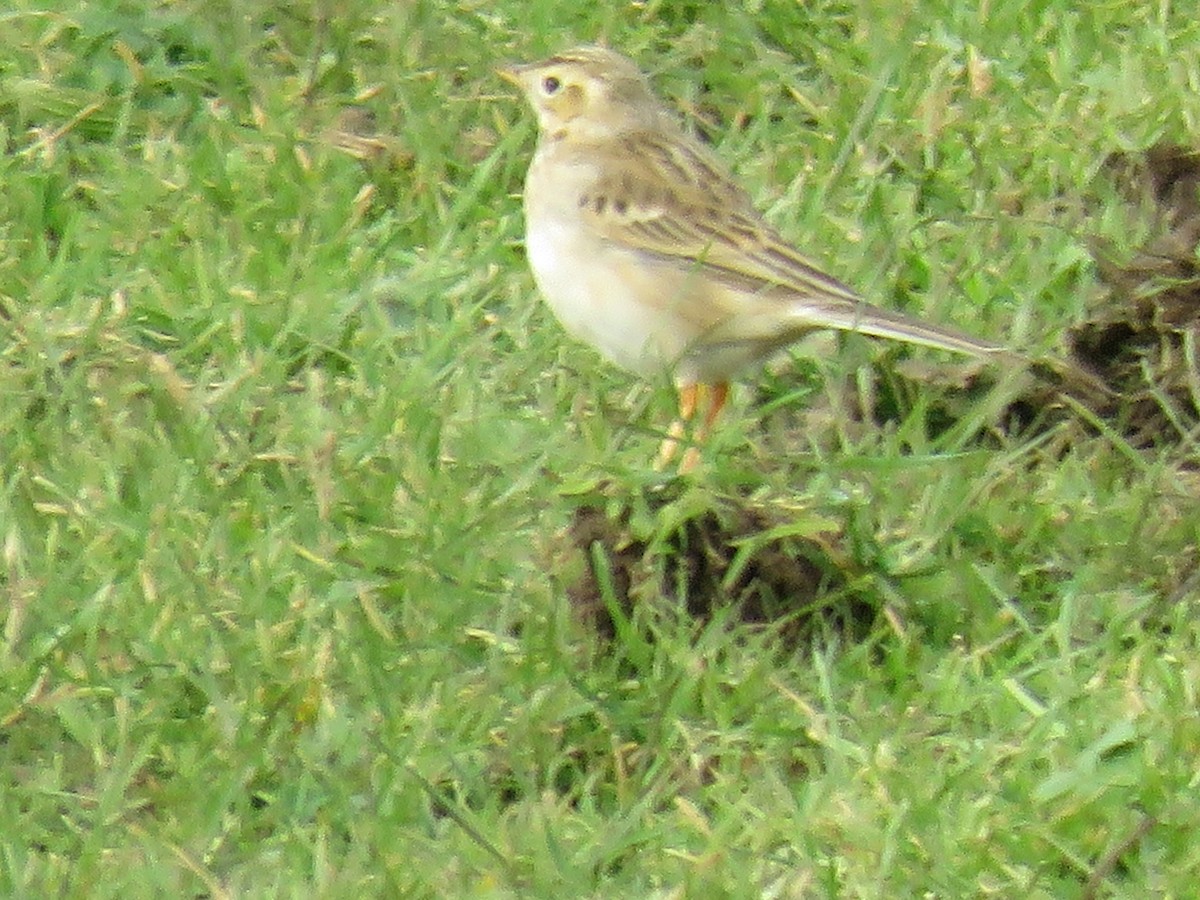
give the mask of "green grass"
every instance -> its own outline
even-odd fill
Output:
[[[519,189],[533,141],[532,117],[491,68],[601,36],[636,57],[733,165],[774,222],[833,270],[877,299],[1035,352],[1053,352],[1102,291],[1086,248],[1099,238],[1131,254],[1148,230],[1098,177],[1110,152],[1196,138],[1200,109],[1197,19],[1186,4],[898,3],[595,4],[514,3],[12,3],[0,15],[0,719],[0,893],[6,896],[1191,897],[1200,871],[1197,567],[1200,526],[1195,448],[1133,451],[1114,432],[1055,449],[1019,435],[980,445],[972,428],[927,438],[920,397],[894,426],[795,429],[826,381],[866,365],[866,348],[766,374],[739,395],[686,502],[735,496],[841,523],[858,590],[880,612],[861,638],[829,629],[797,647],[725,615],[696,624],[646,602],[625,638],[604,646],[573,618],[558,560],[577,496],[602,480],[635,496],[657,480],[648,465],[673,400],[662,385],[642,386],[567,339],[536,298],[522,257]],[[366,164],[337,149],[330,135],[350,107],[366,107],[392,150]]]

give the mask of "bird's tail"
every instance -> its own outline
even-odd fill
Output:
[[[1009,352],[1002,345],[980,339],[954,329],[932,324],[860,301],[832,300],[828,298],[806,299],[792,302],[792,312],[799,324],[807,328],[816,327],[830,328],[982,357]]]

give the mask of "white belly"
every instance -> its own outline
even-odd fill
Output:
[[[565,329],[575,337],[592,345],[605,357],[627,370],[649,377],[672,371],[698,337],[683,317],[672,312],[676,304],[688,302],[686,296],[663,297],[663,283],[678,280],[681,294],[684,279],[664,278],[645,257],[638,257],[632,252],[604,244],[570,227],[562,227],[530,221],[526,242],[528,258],[539,289]]]

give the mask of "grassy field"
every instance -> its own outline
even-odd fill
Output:
[[[748,375],[697,476],[676,484],[649,465],[674,400],[666,385],[642,385],[568,340],[536,297],[522,254],[521,184],[534,139],[532,115],[492,69],[600,38],[632,55],[738,172],[771,220],[826,266],[873,298],[1043,356],[1067,353],[1067,333],[1108,297],[1092,249],[1128,261],[1156,228],[1106,177],[1111,154],[1195,140],[1200,127],[1200,25],[1190,4],[792,2],[571,4],[544,2],[10,2],[0,18],[0,895],[119,897],[1193,897],[1200,874],[1199,450],[1186,416],[1152,445],[1131,441],[1121,417],[1081,427],[1065,414],[1010,428],[1001,386],[970,395],[975,412],[945,413],[954,391],[897,388],[886,417],[850,420],[846,406],[875,396],[877,371],[953,361],[853,339]],[[571,605],[589,560],[606,576],[602,545],[571,540],[584,507],[645,549],[647,572],[678,570],[680,520],[757,509],[774,531],[736,536],[734,551],[770,540],[828,550],[817,595],[775,598],[820,614],[750,624],[732,602],[694,618],[668,586],[643,578],[632,613],[599,591],[617,634],[606,640]]]

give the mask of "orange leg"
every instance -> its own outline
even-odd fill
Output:
[[[709,393],[709,404],[703,420],[703,424],[698,436],[698,441],[703,442],[711,432],[712,427],[723,409],[728,399],[730,385],[726,382],[718,382],[711,385]]]
[[[688,425],[702,403],[707,403],[701,424],[695,435],[695,442],[699,443],[706,439],[728,398],[729,386],[727,382],[719,382],[712,385],[702,384],[685,384],[679,388],[679,417],[670,427],[667,438],[663,441],[658,454],[658,468],[664,468],[674,458],[680,441],[686,433]],[[693,445],[685,453],[679,468],[680,474],[686,474],[695,468],[700,458],[699,446]]]
[[[663,469],[671,462],[677,452],[679,441],[684,437],[688,423],[694,415],[698,404],[701,386],[696,384],[684,384],[679,387],[679,417],[673,422],[668,431],[668,435],[661,443],[657,459],[657,468]]]
[[[682,474],[686,474],[694,470],[700,461],[700,444],[707,439],[728,398],[729,386],[727,382],[718,382],[708,386],[707,395],[707,407],[701,424],[695,435],[695,443],[685,451],[678,471]]]

